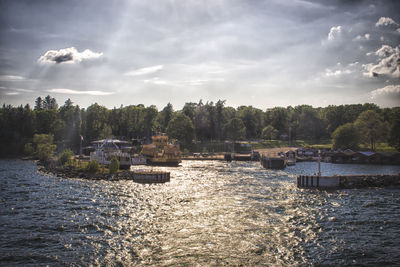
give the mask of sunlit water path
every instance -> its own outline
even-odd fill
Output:
[[[138,184],[131,181],[90,181],[78,179],[64,179],[38,174],[36,165],[31,161],[9,160],[0,160],[0,265],[68,265],[151,265],[162,266],[181,265],[218,266],[222,265],[269,266],[322,264],[333,265],[364,264],[377,265],[400,265],[400,188],[382,188],[324,191],[297,190],[295,179],[297,174],[311,174],[318,171],[315,163],[300,163],[283,171],[264,170],[257,162],[186,161],[178,168],[152,168],[171,172],[171,182],[164,184]],[[388,173],[400,173],[400,166],[340,165],[322,164],[323,174]]]

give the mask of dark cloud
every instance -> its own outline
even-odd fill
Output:
[[[67,53],[69,54],[54,56],[52,60],[53,60],[57,63],[65,62],[67,61],[71,61],[73,60],[73,56],[72,53]]]
[[[73,47],[64,49],[56,50],[51,50],[47,51],[44,55],[39,58],[38,61],[42,63],[64,63],[62,62],[69,63],[74,63],[81,62],[85,60],[89,60],[96,59],[102,57],[103,53],[97,53],[90,51],[92,50],[87,49],[82,52],[79,52]]]

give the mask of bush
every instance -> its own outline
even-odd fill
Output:
[[[69,149],[65,150],[60,154],[58,158],[58,162],[62,165],[71,164],[72,162],[72,157],[74,156],[73,152]]]
[[[98,172],[99,168],[100,170],[100,165],[98,161],[94,160],[90,160],[87,165],[86,167],[86,171],[89,173],[94,173]]]
[[[32,156],[34,153],[34,148],[32,144],[33,143],[26,143],[24,147],[24,151],[27,156]]]
[[[110,174],[114,174],[114,173],[118,172],[120,164],[119,163],[118,159],[115,157],[114,156],[111,160],[109,168],[109,172]]]
[[[56,145],[48,144],[38,144],[37,147],[36,154],[37,158],[41,161],[47,161],[53,156],[56,149]]]

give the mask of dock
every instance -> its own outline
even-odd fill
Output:
[[[170,180],[170,172],[156,171],[133,171],[130,177],[134,181],[140,183],[162,183],[169,182]]]
[[[400,186],[400,174],[395,175],[351,175],[335,176],[301,175],[297,177],[297,188],[320,189],[349,189],[360,188],[377,187],[381,187]]]

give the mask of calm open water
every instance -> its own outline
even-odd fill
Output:
[[[317,172],[316,163],[300,163],[283,171],[264,170],[257,162],[186,161],[178,168],[153,168],[171,171],[171,182],[164,184],[138,184],[131,181],[91,181],[76,179],[64,179],[38,174],[36,164],[30,161],[10,160],[0,160],[0,266],[39,266],[43,265],[56,266],[63,265],[70,266],[107,265],[206,266],[237,265],[250,266],[325,265],[400,265],[400,188],[379,188],[330,191],[313,191],[297,189],[295,180],[296,174],[311,174]],[[323,174],[365,173],[400,173],[400,166],[337,165],[322,164]]]

